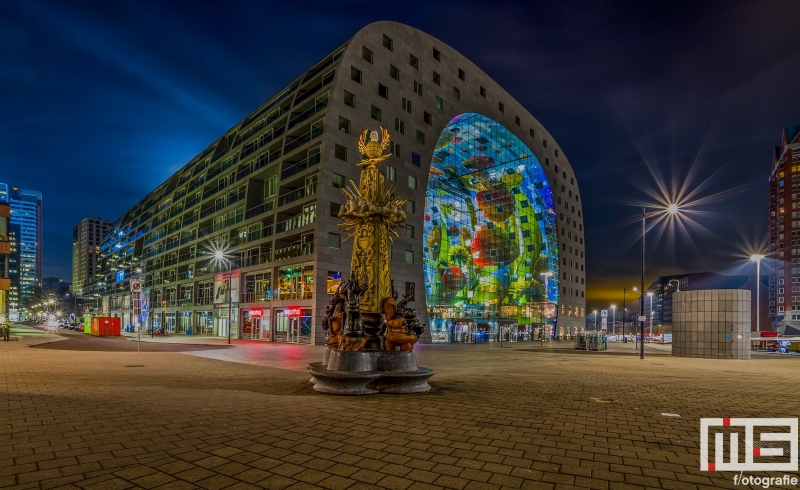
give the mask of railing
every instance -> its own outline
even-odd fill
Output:
[[[266,212],[273,210],[275,206],[275,199],[270,201],[266,202],[256,206],[246,211],[245,215],[245,219],[248,219]]]
[[[194,259],[196,257],[191,253],[187,253],[179,256],[178,261],[179,263]]]
[[[191,224],[195,222],[199,219],[199,214],[194,214],[188,218],[184,219],[183,223],[183,227]]]
[[[192,298],[183,298],[179,300],[178,301],[178,306],[184,307],[185,306],[193,306],[194,302]]]
[[[195,270],[195,276],[198,277],[206,275],[213,273],[213,271],[211,267],[207,266],[203,267],[196,267]]]
[[[206,180],[208,180],[234,165],[239,161],[238,155],[235,154],[230,158],[222,162],[219,168],[209,172],[206,176]]]
[[[281,171],[281,179],[284,179],[303,171],[316,165],[320,163],[321,159],[321,154],[318,152],[308,156],[306,159],[299,162],[294,163],[289,166]]]
[[[145,239],[143,245],[148,245],[162,238],[167,234],[162,232],[161,232],[147,239]]]
[[[172,275],[168,275],[164,276],[163,281],[166,284],[168,284],[176,281],[176,274],[170,274]]]
[[[341,57],[344,52],[344,48],[333,55],[329,60],[313,69],[313,71],[307,73],[303,80],[303,83],[311,79],[315,76],[333,63]]]
[[[236,236],[231,239],[229,245],[231,247],[247,243],[256,240],[267,237],[272,235],[272,225],[265,225],[261,229],[248,233],[244,236]]]
[[[181,198],[185,196],[187,192],[184,188],[183,190],[179,191],[178,192],[173,198],[173,202],[174,202]],[[182,184],[185,180],[180,183]]]
[[[311,128],[311,130],[298,137],[291,142],[286,144],[284,150],[284,154],[287,154],[292,151],[298,148],[323,134],[323,123]]]
[[[237,173],[236,180],[239,181],[244,177],[268,165],[278,159],[282,155],[282,150],[279,148],[271,152],[266,152],[258,156],[252,161],[245,164],[241,170]]]
[[[226,179],[221,183],[219,183],[214,187],[204,190],[203,195],[203,199],[204,199],[223,190],[236,182],[235,175],[230,179]]]
[[[209,296],[210,297],[200,297],[196,298],[196,305],[198,306],[209,305],[213,303],[213,298]]]
[[[195,240],[196,238],[196,232],[181,238],[180,243],[182,245],[190,242]]]
[[[151,226],[155,227],[167,221],[168,220],[168,216],[166,215],[162,215],[162,216],[158,218],[153,222]]]
[[[195,183],[190,185],[188,189],[188,192],[190,192],[205,184],[205,176],[203,176],[199,181]]]
[[[270,252],[260,254],[246,257],[240,257],[234,261],[238,263],[238,267],[246,267],[258,265],[268,263],[270,262]]]
[[[177,256],[175,257],[168,258],[163,261],[163,263],[162,267],[166,267],[172,265],[177,264],[178,260]]]
[[[319,82],[306,90],[301,94],[296,97],[294,102],[295,106],[315,93],[320,89],[329,83],[334,80],[335,74],[335,70],[331,70],[331,71],[325,74]]]
[[[195,205],[201,201],[202,200],[202,196],[196,196],[190,200],[185,203],[185,209],[187,209]]]
[[[175,240],[167,244],[166,245],[166,251],[171,250],[179,246],[180,245],[180,241],[179,240]]]
[[[184,271],[186,272],[182,272],[178,273],[178,280],[192,279],[194,277],[193,272],[194,271]]]
[[[297,257],[307,255],[313,253],[313,244],[309,243],[310,244],[297,245],[293,245],[288,247],[280,248],[275,250],[275,261],[277,261]]]
[[[181,208],[179,209],[174,210],[170,213],[169,217],[172,218],[176,216],[181,214],[183,212],[183,208]]]
[[[290,203],[316,193],[316,186],[313,186],[312,190],[307,187],[300,188],[281,195],[278,200],[278,206],[283,206]]]
[[[159,254],[164,252],[164,248],[160,246],[160,248],[152,250],[146,253],[141,256],[141,259],[145,259]]]
[[[245,189],[242,189],[235,194],[226,196],[221,201],[216,203],[210,207],[205,209],[200,212],[200,217],[202,218],[210,215],[223,209],[228,206],[233,204],[237,202],[245,197]]]
[[[280,222],[276,223],[276,233],[280,233],[305,226],[315,222],[316,212],[311,213],[304,213]]]
[[[172,233],[181,229],[182,225],[179,223],[176,224],[172,226],[167,229],[167,233],[168,235]]]
[[[311,117],[317,113],[323,110],[327,107],[328,103],[328,94],[327,92],[321,96],[312,107],[301,113],[296,116],[289,121],[288,128],[290,129]]]
[[[207,227],[203,229],[198,232],[198,237],[202,237],[214,232],[218,231],[233,225],[242,221],[243,217],[243,213],[238,215],[238,213],[234,216],[232,216],[222,221],[215,223],[211,226]]]
[[[280,136],[285,132],[285,128],[282,126],[279,128],[275,128],[268,133],[263,134],[259,137],[249,142],[243,146],[241,153],[242,158],[248,156]]]
[[[271,301],[270,295],[271,297],[270,291],[266,291],[259,293],[241,293],[241,302],[244,303],[267,302]]]

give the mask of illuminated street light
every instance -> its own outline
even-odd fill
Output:
[[[232,259],[226,256],[225,251],[222,249],[217,247],[215,241],[213,248],[213,256],[215,262],[220,262],[227,261],[229,267],[228,284],[229,305],[228,312],[228,323],[227,327],[228,331],[228,344],[231,344],[232,326],[231,318],[232,312]]]
[[[666,209],[667,213],[670,215],[676,215],[679,211],[679,207],[678,205],[673,203],[674,204],[669,204]]]
[[[762,254],[754,254],[750,256],[750,261],[755,262],[757,267],[757,272],[756,276],[757,284],[756,299],[757,313],[756,318],[757,334],[760,338],[760,265],[761,261],[766,257]]]

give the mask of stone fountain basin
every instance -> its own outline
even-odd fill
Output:
[[[330,394],[351,395],[358,395],[384,393],[402,394],[411,393],[422,393],[431,389],[427,381],[435,373],[430,369],[418,367],[414,352],[387,351],[341,351],[329,348],[326,352],[324,362],[309,363],[307,367],[312,377],[311,381],[316,391]]]

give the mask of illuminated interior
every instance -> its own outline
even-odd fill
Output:
[[[433,342],[474,342],[504,340],[535,340],[553,321],[558,301],[558,241],[552,192],[545,172],[532,151],[507,129],[492,119],[477,113],[464,113],[451,120],[440,135],[433,153],[426,196],[424,223],[424,260],[425,292]]]

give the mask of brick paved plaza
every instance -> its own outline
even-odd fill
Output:
[[[138,354],[130,340],[92,339],[79,334],[58,337],[25,327],[14,328],[15,342],[1,343],[2,383],[0,445],[0,488],[328,488],[386,488],[409,489],[444,488],[669,488],[733,487],[731,473],[701,473],[698,461],[699,417],[797,417],[799,359],[762,355],[748,362],[673,358],[665,350],[648,347],[648,359],[639,360],[631,344],[616,344],[606,353],[572,351],[570,342],[493,345],[422,345],[417,350],[420,364],[436,371],[429,394],[402,396],[334,397],[313,392],[304,364],[322,358],[323,347],[234,342],[232,349],[212,340],[214,350],[190,350],[168,338]],[[47,349],[30,346],[58,340]]]

